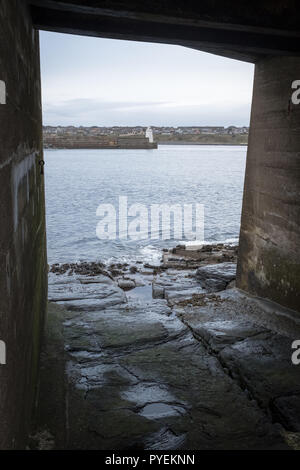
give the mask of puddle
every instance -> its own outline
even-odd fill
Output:
[[[152,293],[152,284],[151,284],[143,286],[137,287],[127,292],[126,293],[128,300],[137,300],[148,301],[148,302],[153,300]]]
[[[152,402],[169,401],[175,401],[173,397],[165,387],[159,386],[156,384],[145,384],[141,383],[130,387],[126,391],[122,393],[122,397],[127,400],[137,404],[141,406],[146,403]]]
[[[164,403],[153,403],[147,405],[143,408],[139,414],[144,417],[150,419],[155,419],[167,417],[172,416],[179,416],[186,411],[184,409],[178,406],[171,405]]]
[[[157,419],[172,416],[179,416],[185,413],[186,411],[184,407],[176,404],[174,405],[166,402],[175,402],[176,400],[166,388],[166,387],[155,384],[140,384],[142,383],[129,387],[126,392],[122,392],[122,397],[129,401],[136,403],[142,407],[138,414],[149,419]]]

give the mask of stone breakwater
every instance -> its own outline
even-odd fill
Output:
[[[49,275],[49,306],[46,339],[42,359],[38,424],[32,435],[30,448],[110,449],[123,450],[153,449],[158,450],[185,449],[277,449],[300,448],[300,398],[299,369],[291,364],[291,342],[300,332],[300,326],[292,312],[280,311],[277,306],[248,297],[234,288],[237,248],[226,244],[190,248],[179,246],[171,250],[163,250],[160,266],[140,262],[111,264],[89,263],[51,265]]]
[[[50,135],[44,134],[43,138],[44,148],[49,149],[156,149],[158,144],[149,142],[149,139],[143,136],[97,136],[65,135],[67,134],[59,135]]]

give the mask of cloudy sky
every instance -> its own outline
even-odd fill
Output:
[[[232,60],[178,46],[84,37],[54,33],[40,32],[43,111],[44,125],[95,125],[102,126],[125,125],[235,125],[240,126],[249,124],[254,66],[250,64]]]

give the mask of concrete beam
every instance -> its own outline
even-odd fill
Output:
[[[107,15],[130,19],[147,19],[158,22],[197,25],[201,26],[213,25],[217,28],[226,26],[231,30],[264,31],[267,35],[268,31],[294,32],[298,31],[300,15],[298,5],[294,0],[277,0],[275,5],[271,0],[254,0],[248,3],[231,0],[203,0],[199,3],[192,0],[154,0],[150,1],[130,0],[104,0],[100,2],[96,0],[29,0],[30,4],[46,8],[50,8],[63,11],[75,12],[83,14]]]
[[[33,22],[36,28],[50,31],[118,39],[164,43],[181,45],[208,52],[250,62],[255,62],[265,55],[300,55],[300,33],[291,21],[284,24],[278,13],[285,11],[284,7],[275,9],[261,8],[266,2],[260,2],[260,10],[266,13],[262,20],[257,10],[253,11],[253,7],[248,7],[244,12],[240,9],[233,8],[229,6],[224,9],[224,2],[210,2],[218,4],[216,9],[209,8],[209,2],[200,2],[191,6],[189,2],[152,2],[125,2],[106,1],[99,8],[99,2],[89,1],[85,2],[49,0],[48,1],[30,0]],[[270,22],[270,15],[274,20],[274,24]]]

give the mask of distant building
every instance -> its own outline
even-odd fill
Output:
[[[153,132],[151,127],[148,127],[146,130],[145,136],[149,139],[149,143],[153,143],[154,142],[153,137]]]

